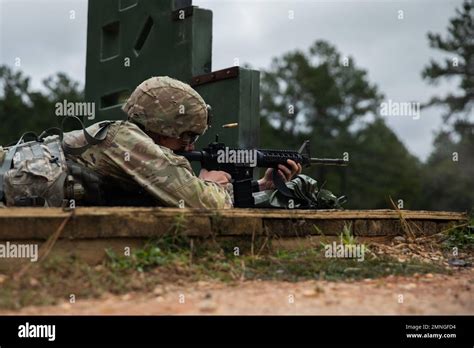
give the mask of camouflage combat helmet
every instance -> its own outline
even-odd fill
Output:
[[[208,127],[208,107],[200,95],[193,89],[189,85],[166,76],[161,77],[153,77],[146,80],[137,87],[123,107],[123,109],[128,115],[129,120],[144,127],[145,130],[162,135],[175,138],[179,138],[184,133],[192,133],[200,135],[204,134]]]

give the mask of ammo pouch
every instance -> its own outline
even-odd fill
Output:
[[[103,195],[100,190],[100,177],[84,166],[66,160],[59,135],[54,135],[39,141],[32,141],[16,145],[11,167],[3,176],[3,189],[7,206],[32,206],[59,207],[69,205],[71,199],[75,199],[75,204],[83,203],[96,204],[101,204]]]

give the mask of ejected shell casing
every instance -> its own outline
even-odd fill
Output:
[[[230,124],[226,124],[222,125],[222,128],[233,128],[238,127],[238,123],[228,123]]]

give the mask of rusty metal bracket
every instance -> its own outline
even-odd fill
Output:
[[[191,85],[193,87],[205,84],[212,82],[228,79],[234,78],[239,76],[239,67],[233,67],[220,70],[207,74],[196,76],[192,78]]]

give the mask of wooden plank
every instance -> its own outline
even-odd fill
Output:
[[[257,217],[249,218],[223,217],[222,216],[218,218],[212,217],[211,218],[212,231],[217,235],[253,235],[251,234],[260,235],[263,233],[263,228],[262,219]]]
[[[129,211],[125,209],[118,211],[97,211],[91,210],[85,211],[81,208],[75,211],[73,216],[64,229],[61,238],[101,238],[124,237],[137,237],[146,238],[155,237],[172,232],[176,228],[177,220],[180,216],[184,216],[184,224],[182,228],[188,236],[199,236],[206,237],[212,233],[210,221],[207,216],[191,216],[183,214],[179,211],[173,215],[167,214],[155,214],[149,211]],[[41,210],[25,208],[24,212],[16,210],[12,215],[0,215],[0,240],[17,239],[45,239],[55,232],[61,223],[72,212],[64,212],[59,209],[49,209]]]
[[[67,239],[110,238],[120,237],[135,238],[150,238],[173,232],[178,228],[181,232],[193,237],[207,237],[211,235],[260,235],[268,233],[282,237],[294,237],[312,235],[318,235],[320,230],[324,235],[338,235],[349,225],[356,236],[378,236],[403,234],[400,223],[398,212],[393,210],[357,210],[339,211],[244,209],[214,210],[168,208],[104,207],[82,207],[69,212],[58,208],[0,208],[0,240],[47,239],[69,215],[73,213],[60,238]],[[467,214],[450,212],[402,211],[404,218],[412,225],[415,233],[431,234],[440,232],[454,225],[459,225],[468,222]]]
[[[224,217],[245,217],[305,219],[399,219],[399,212],[387,209],[381,210],[322,210],[256,209],[230,209],[216,210],[181,208],[159,208],[155,207],[151,208],[121,207],[81,207],[75,209],[75,216],[86,216],[123,215],[127,214],[131,215],[143,213],[147,214],[165,216],[173,216],[180,213],[193,216],[211,216],[217,212]],[[68,213],[59,208],[12,208],[0,208],[0,218],[9,217],[65,217]],[[415,211],[403,210],[402,212],[404,219],[431,220],[468,220],[467,213],[463,212],[429,211]]]

